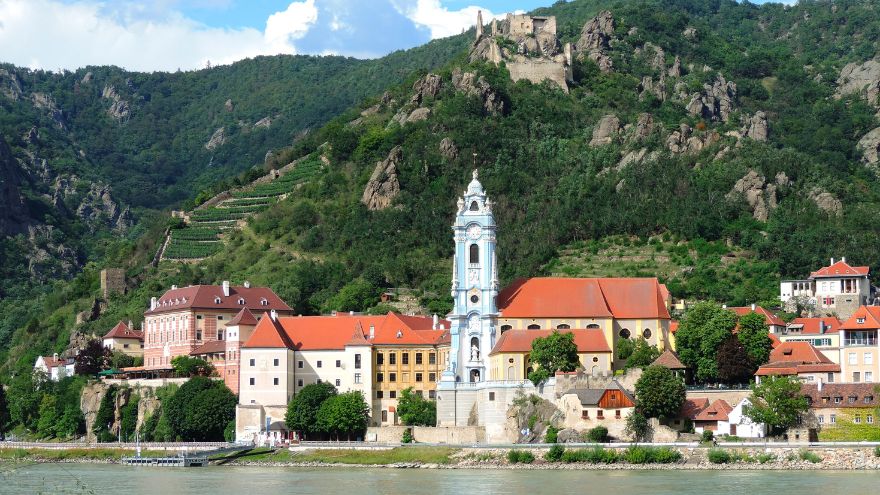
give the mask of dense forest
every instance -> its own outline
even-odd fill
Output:
[[[606,72],[588,58],[578,58],[568,93],[549,83],[511,82],[507,68],[469,59],[467,49],[474,32],[445,40],[444,61],[412,68],[383,98],[377,84],[359,104],[333,106],[338,115],[322,126],[304,117],[273,142],[242,131],[212,154],[219,167],[210,174],[202,168],[211,155],[203,146],[215,129],[241,119],[251,123],[276,110],[231,116],[224,114],[225,94],[212,92],[211,120],[188,139],[170,133],[156,143],[191,139],[189,159],[202,163],[163,189],[162,206],[206,196],[232,184],[229,177],[265,160],[256,153],[272,145],[274,166],[311,155],[326,159],[322,172],[227,236],[220,253],[197,263],[147,266],[168,222],[158,215],[144,215],[128,237],[107,249],[72,280],[54,284],[28,300],[7,296],[0,304],[0,340],[7,368],[30,366],[36,353],[66,349],[71,333],[103,333],[121,319],[141,320],[146,301],[171,286],[231,280],[271,286],[297,311],[308,315],[332,310],[385,310],[376,300],[383,287],[415,288],[426,311],[441,313],[449,309],[450,229],[456,202],[476,162],[484,186],[495,203],[502,284],[519,277],[552,273],[565,264],[568,275],[580,273],[562,258],[575,250],[585,259],[637,248],[647,261],[629,275],[660,275],[676,296],[732,303],[774,302],[780,277],[801,277],[837,256],[880,270],[880,183],[856,143],[879,124],[877,102],[858,92],[841,92],[840,73],[848,63],[862,64],[880,53],[880,17],[876,3],[861,1],[812,1],[791,7],[720,0],[616,1],[581,0],[557,3],[535,13],[557,16],[561,42],[579,42],[585,24],[606,9],[615,20],[606,51],[613,68]],[[126,294],[112,297],[101,314],[75,326],[75,314],[91,307],[98,294],[98,270],[103,266],[126,266],[131,286]],[[360,200],[377,164],[391,162],[400,191],[387,208],[370,210]],[[724,106],[693,112],[693,94],[710,97],[721,88]],[[128,174],[118,187],[127,204],[150,207],[124,195],[133,178]],[[128,142],[130,154],[144,153],[147,147]],[[159,182],[178,169],[171,167],[152,177]],[[674,267],[661,273],[651,267],[662,262]],[[312,131],[294,137],[294,130],[310,126]],[[424,119],[405,119],[420,108]],[[609,135],[600,129],[617,120]],[[255,80],[242,79],[242,92]],[[114,186],[112,174],[99,176]],[[757,121],[766,132],[752,132]]]

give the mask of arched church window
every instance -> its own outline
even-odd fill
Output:
[[[599,329],[600,327],[598,324],[592,323],[586,326],[587,329]]]
[[[536,324],[532,324],[528,326],[527,329],[532,330],[538,330],[541,328],[540,325]]]
[[[650,338],[652,335],[652,331],[649,329],[644,329],[642,334],[645,340],[650,339]]]
[[[561,330],[564,329],[569,329],[571,328],[569,324],[558,324],[556,328]]]
[[[500,328],[500,329],[502,333],[504,332],[512,329],[512,326],[510,325],[502,325]]]
[[[624,339],[629,339],[631,335],[630,331],[626,328],[625,328],[621,330],[620,329],[619,336]]]
[[[470,211],[475,211],[473,212],[479,211],[479,205],[477,201],[472,201],[469,208]]]
[[[474,264],[479,264],[479,246],[476,244],[471,244],[469,250],[469,263]]]

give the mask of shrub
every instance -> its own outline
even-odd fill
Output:
[[[623,455],[623,459],[632,464],[658,463],[665,464],[674,463],[680,461],[683,456],[677,451],[667,447],[658,448],[635,446],[627,449]]]
[[[679,462],[682,458],[682,454],[678,451],[674,449],[666,447],[652,449],[653,457],[653,462],[663,464],[669,464]]]
[[[563,456],[565,452],[565,447],[559,444],[554,444],[544,456],[544,459],[551,462],[557,462],[561,461]]]
[[[545,433],[545,443],[556,443],[557,441],[558,429],[553,426],[548,426]]]
[[[757,455],[757,461],[761,464],[765,464],[774,460],[775,460],[775,456],[772,454],[766,453],[762,453]]]
[[[413,442],[412,429],[408,428],[404,430],[402,437],[401,442],[406,444],[411,443]]]
[[[603,443],[607,441],[608,435],[608,431],[606,427],[602,426],[598,426],[589,430],[587,434],[587,438],[590,442],[599,443]]]
[[[527,464],[531,464],[535,459],[534,455],[530,451],[526,450],[510,450],[507,455],[508,462],[512,464],[520,463]]]
[[[799,452],[799,458],[802,460],[808,461],[812,463],[818,463],[822,461],[823,458],[811,451],[804,449]]]
[[[623,457],[625,461],[631,464],[642,464],[650,462],[650,449],[644,447],[634,446],[627,449],[624,454]]]
[[[726,450],[720,449],[710,449],[708,453],[708,459],[710,463],[717,464],[725,464],[731,462],[731,456]]]
[[[704,430],[702,433],[702,441],[705,442],[712,442],[714,438],[714,433],[710,430]]]
[[[876,447],[875,446],[874,453],[875,457],[880,457],[880,446]]]
[[[591,449],[566,450],[562,455],[561,460],[566,463],[585,462],[595,464],[603,463],[608,464],[614,463],[618,461],[618,454],[613,450],[597,447]]]

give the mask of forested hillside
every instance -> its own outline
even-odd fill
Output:
[[[431,74],[413,72],[383,99],[377,93],[324,125],[274,153],[285,160],[320,154],[327,160],[322,172],[228,237],[221,252],[196,264],[167,263],[144,269],[163,225],[155,224],[151,234],[119,247],[103,263],[127,267],[132,281],[129,294],[112,298],[103,314],[75,327],[74,313],[92,306],[97,292],[97,267],[92,267],[42,300],[5,306],[1,315],[10,338],[7,365],[28,363],[37,351],[66,348],[71,331],[103,333],[119,319],[141,320],[146,301],[172,284],[213,283],[224,279],[270,285],[297,311],[373,310],[383,287],[411,287],[420,291],[424,308],[435,313],[447,310],[452,246],[449,225],[475,162],[495,207],[502,282],[543,273],[660,275],[676,296],[741,304],[771,300],[777,294],[779,277],[802,277],[834,255],[880,270],[880,187],[870,133],[878,126],[880,75],[870,60],[880,52],[880,13],[875,3],[862,1],[802,2],[793,7],[704,0],[652,1],[579,0],[538,10],[540,14],[557,16],[561,41],[581,47],[568,93],[550,84],[512,83],[507,70],[458,52]],[[588,261],[591,256],[609,257],[638,249],[639,265],[630,271]],[[602,67],[586,49],[600,51]]]

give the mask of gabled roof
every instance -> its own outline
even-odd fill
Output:
[[[615,380],[612,380],[607,388],[589,389],[577,389],[573,391],[577,396],[582,406],[597,406],[602,398],[608,390],[612,390],[621,391],[623,394],[630,402],[635,403],[635,398]]]
[[[252,336],[245,344],[244,348],[267,347],[281,347],[280,334],[291,344],[283,344],[291,349],[302,350],[342,350],[347,345],[361,345],[365,342],[370,345],[439,345],[448,344],[450,340],[449,333],[445,328],[449,328],[451,322],[439,320],[437,329],[433,329],[433,318],[424,316],[405,316],[390,312],[385,315],[362,315],[340,314],[329,316],[316,316],[278,317],[273,326],[278,328],[274,334],[265,330],[265,315],[256,327]]]
[[[876,391],[874,383],[823,383],[820,391],[817,384],[802,384],[801,393],[810,399],[811,408],[840,408],[844,407],[855,408],[875,408],[880,406],[880,394]],[[842,398],[838,404],[833,401],[835,397]],[[849,401],[850,397],[854,398],[853,403]]]
[[[519,353],[532,351],[532,342],[538,338],[543,338],[552,334],[553,330],[506,330],[496,342],[489,355],[501,353]],[[572,333],[579,353],[585,353],[612,352],[601,329],[576,329],[574,330],[555,330],[561,333]]]
[[[277,320],[274,320],[265,312],[249,338],[242,347],[245,348],[283,348],[294,349],[295,347]]]
[[[142,341],[144,340],[144,335],[142,331],[130,329],[124,322],[120,321],[117,325],[112,328],[108,333],[103,336],[103,339],[119,338],[132,339],[136,339]]]
[[[862,306],[857,309],[847,321],[842,324],[839,328],[843,330],[851,330],[876,329],[880,328],[880,306]],[[859,323],[859,319],[863,319],[863,323]]]
[[[63,366],[66,364],[67,360],[63,358],[55,359],[54,356],[41,356],[46,367],[50,370],[55,367],[59,366]]]
[[[145,315],[156,314],[184,309],[238,310],[242,308],[247,308],[254,311],[264,312],[273,310],[287,312],[293,312],[290,307],[268,287],[257,287],[229,286],[229,296],[224,296],[223,286],[215,285],[197,285],[180,288],[171,289],[158,298],[156,307],[146,311]]]
[[[840,372],[840,365],[833,362],[817,349],[810,342],[794,341],[782,343],[771,351],[768,363],[760,366],[755,376],[784,375],[796,375],[800,373],[821,372]]]
[[[686,398],[680,410],[680,416],[684,418],[693,420],[701,411],[709,406],[709,400],[706,398]]]
[[[666,349],[652,364],[662,366],[672,370],[688,369],[680,360],[677,354],[670,349]]]
[[[820,318],[796,318],[789,324],[789,328],[793,327],[796,325],[801,325],[800,329],[800,333],[804,335],[819,335],[824,334],[837,333],[842,323],[835,317],[822,317]],[[822,332],[823,326],[825,330]]]
[[[697,421],[726,421],[730,418],[728,416],[733,409],[733,407],[723,399],[718,399],[710,404],[708,407],[701,410],[693,419]]]
[[[193,350],[190,354],[194,356],[197,355],[213,354],[225,352],[226,348],[225,341],[214,340],[216,341],[209,341],[198,347]]]
[[[242,325],[247,326],[254,326],[258,324],[258,320],[248,308],[242,308],[236,315],[233,319],[228,322],[226,326],[238,326]]]
[[[670,318],[665,302],[663,289],[656,278],[579,278],[548,277],[540,278],[520,279],[501,291],[498,296],[498,307],[502,317],[515,318],[555,317],[562,318],[597,318],[666,319]]]
[[[827,278],[842,277],[867,276],[869,272],[869,267],[865,266],[858,266],[854,267],[845,262],[845,260],[841,260],[837,262],[811,273],[809,278]]]
[[[772,325],[785,327],[785,322],[776,315],[760,306],[755,306],[753,310],[752,307],[729,307],[728,309],[732,311],[740,317],[748,314],[754,312],[764,316],[765,322],[768,326]]]

